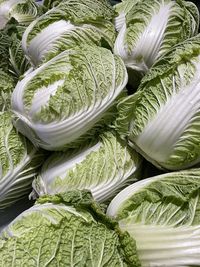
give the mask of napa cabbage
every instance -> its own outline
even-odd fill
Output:
[[[84,266],[91,267],[95,266],[104,267],[116,266],[121,267],[131,267],[133,266],[140,267],[135,242],[128,233],[123,233],[119,228],[116,222],[108,218],[97,204],[92,199],[88,192],[69,192],[66,194],[49,197],[47,196],[42,198],[31,208],[21,214],[12,222],[7,226],[1,234],[0,243],[0,261],[2,266],[9,267],[12,265],[16,267],[27,266],[38,266],[42,267],[47,266]]]
[[[129,69],[142,74],[145,74],[154,63],[158,59],[172,47],[177,44],[197,34],[199,26],[199,13],[197,7],[191,2],[179,0],[174,1],[168,0],[136,0],[132,1],[125,1],[121,3],[116,8],[118,15],[116,18],[116,27],[119,31],[114,48],[115,53],[121,56]]]
[[[139,181],[121,191],[112,201],[108,207],[107,211],[107,215],[117,220],[121,229],[128,232],[136,241],[139,258],[143,267],[155,266],[160,267],[166,266],[175,267],[181,266],[186,267],[200,265],[200,224],[199,220],[200,198],[200,169],[189,170],[164,174]]]
[[[28,196],[31,190],[31,185],[33,180],[36,176],[39,168],[42,164],[45,158],[45,153],[42,151],[37,149],[32,145],[30,141],[23,136],[17,132],[12,123],[12,114],[7,111],[0,113],[0,154],[0,210],[2,210],[14,203],[25,196],[29,197]]]
[[[116,103],[123,93],[127,82],[127,74],[125,66],[121,58],[115,55],[108,49],[94,46],[85,46],[68,50],[63,52],[38,68],[27,73],[23,79],[19,81],[12,95],[12,109],[15,117],[14,121],[15,125],[19,131],[30,139],[35,145],[48,150],[65,150],[66,148],[79,146],[80,142],[86,142],[86,140],[93,138],[98,131],[111,123],[116,116]]]
[[[158,167],[170,170],[176,170],[188,168],[200,162],[200,143],[199,128],[200,120],[199,116],[200,102],[200,78],[199,74],[200,66],[200,34],[173,48],[158,61],[154,65],[148,73],[142,80],[137,92],[121,101],[118,106],[119,114],[116,124],[116,128],[123,138],[127,138],[131,145],[135,147],[144,157]]]
[[[49,60],[59,54],[59,53],[83,44],[94,45],[104,47],[111,49],[113,48],[115,40],[115,31],[113,21],[115,13],[111,5],[107,1],[87,0],[75,1],[69,0],[67,1],[63,1],[58,5],[47,12],[43,15],[32,22],[26,30],[23,36],[22,43],[23,50],[33,65],[37,66]]]
[[[101,134],[98,139],[96,138],[90,142],[82,145],[78,148],[64,152],[55,152],[47,159],[43,165],[40,173],[33,183],[33,187],[36,194],[40,196],[47,194],[51,195],[77,189],[85,189],[90,190],[95,200],[99,202],[104,202],[111,199],[121,190],[128,185],[138,180],[141,174],[141,165],[142,161],[140,156],[134,151],[112,131],[108,131]]]

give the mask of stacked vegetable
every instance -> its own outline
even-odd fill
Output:
[[[23,212],[2,230],[0,241],[0,267],[40,266],[105,266],[166,267],[200,266],[200,169],[198,165],[200,161],[200,54],[199,15],[197,7],[191,2],[180,0],[126,0],[112,7],[108,0],[44,0],[41,6],[29,0],[14,1],[0,1],[0,52],[1,56],[0,69],[1,80],[0,109],[0,122],[1,126],[0,147],[1,174],[0,179],[0,209],[4,214],[11,205],[23,197],[37,199],[34,206]],[[154,171],[149,171],[146,166],[154,166]]]

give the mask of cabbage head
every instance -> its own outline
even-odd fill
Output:
[[[43,165],[40,174],[33,183],[33,187],[36,193],[40,196],[45,194],[49,194],[51,195],[77,189],[86,189],[91,191],[95,200],[99,202],[104,202],[113,198],[121,189],[134,182],[140,177],[141,167],[142,160],[138,154],[130,148],[129,148],[125,142],[120,140],[116,133],[108,131],[101,134],[98,140],[94,140],[81,146],[77,149],[54,153],[49,157]]]
[[[123,137],[127,137],[129,141],[144,157],[155,165],[162,168],[170,170],[176,170],[188,168],[200,162],[200,137],[199,133],[200,125],[200,119],[199,115],[200,105],[200,34],[177,46],[170,51],[157,62],[143,79],[137,92],[133,95],[126,98],[118,104],[119,114],[117,120],[116,127]]]
[[[113,22],[114,16],[114,11],[111,5],[105,1],[89,0],[74,1],[70,0],[60,3],[60,4],[32,22],[26,30],[23,36],[22,43],[23,50],[31,62],[36,66],[49,60],[57,55],[61,52],[73,48],[78,45],[84,44],[102,46],[110,49],[113,48],[116,36]]]
[[[103,128],[105,124],[110,124],[116,116],[115,107],[116,102],[121,95],[127,82],[127,74],[125,66],[121,58],[113,54],[110,50],[93,46],[85,46],[63,52],[35,70],[29,73],[19,82],[14,90],[12,97],[12,108],[15,115],[15,124],[18,130],[30,139],[36,145],[48,150],[63,150],[69,147],[79,146],[79,143],[89,138],[93,138],[98,129]]]
[[[119,267],[140,267],[140,263],[138,259],[135,241],[128,234],[121,231],[115,221],[110,219],[103,213],[101,209],[92,199],[90,193],[85,192],[70,192],[67,194],[41,198],[34,206],[21,214],[12,222],[8,226],[1,234],[0,243],[0,260],[1,266],[8,267],[12,266],[19,267],[23,266],[34,267],[36,266],[41,267],[67,266],[108,267],[114,266]]]
[[[142,267],[154,266],[159,267],[167,266],[174,267],[179,267],[200,266],[200,222],[199,218],[200,202],[200,168],[165,174],[149,178],[135,183],[129,186],[122,191],[113,199],[108,208],[107,215],[116,218],[121,229],[128,232],[136,241],[139,257]]]
[[[172,47],[177,44],[187,39],[192,37],[198,33],[199,23],[199,13],[197,7],[191,2],[179,0],[174,1],[168,0],[135,0],[133,1],[125,1],[119,5],[119,7],[115,10],[119,12],[116,21],[116,27],[119,31],[115,44],[114,50],[116,54],[120,55],[129,69],[136,71],[144,75],[154,63],[158,59]]]

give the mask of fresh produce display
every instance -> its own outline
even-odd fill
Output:
[[[0,267],[187,267],[200,267],[200,84],[200,39],[198,2],[179,0],[125,0],[121,1],[103,0],[0,0]]]

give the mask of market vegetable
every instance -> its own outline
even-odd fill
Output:
[[[12,18],[15,18],[19,23],[23,25],[27,25],[35,19],[38,15],[41,12],[39,7],[35,2],[34,0],[1,0],[0,3],[0,29],[3,29],[8,21]]]
[[[127,67],[144,75],[154,63],[158,59],[173,46],[197,34],[199,25],[199,13],[197,8],[193,3],[180,0],[175,1],[165,0],[141,0],[139,1],[125,1],[119,8],[119,16],[116,25],[117,29],[120,29],[118,36],[116,40],[114,49],[115,53],[122,57]],[[124,18],[125,16],[125,23],[123,23]]]
[[[118,104],[119,114],[116,124],[116,128],[123,137],[128,137],[129,142],[147,159],[157,166],[169,170],[176,170],[188,168],[200,162],[200,145],[199,126],[200,120],[199,116],[200,102],[199,86],[200,80],[199,72],[200,66],[200,35],[199,35],[175,47],[159,60],[143,79],[137,93],[128,97]]]
[[[34,191],[40,196],[46,194],[54,194],[64,192],[75,189],[86,189],[91,190],[94,199],[100,202],[106,201],[114,197],[121,189],[137,180],[140,176],[142,160],[138,154],[128,147],[126,143],[120,140],[116,133],[108,131],[100,135],[99,141],[95,139],[91,142],[87,143],[76,149],[58,153],[53,153],[47,160],[42,167],[40,175],[34,180],[33,185]]]
[[[26,30],[23,36],[22,43],[23,50],[31,62],[36,66],[53,58],[61,52],[72,49],[76,46],[84,44],[102,46],[110,49],[114,47],[115,37],[116,39],[114,25],[112,21],[114,18],[114,11],[111,5],[107,1],[87,0],[75,1],[69,0],[61,3],[60,4],[32,22]]]
[[[16,131],[12,124],[12,118],[10,112],[0,112],[0,154],[1,155],[0,160],[0,210],[12,204],[21,198],[30,193],[31,189],[31,185],[33,180],[37,173],[39,167],[43,162],[45,158],[44,155],[45,155],[43,151],[39,151],[23,136]]]
[[[200,204],[199,200],[200,196],[200,169],[194,169],[185,171],[170,173],[157,176],[137,182],[123,190],[113,199],[108,208],[107,214],[115,218],[119,221],[119,225],[122,230],[127,231],[136,241],[138,250],[139,258],[143,267],[155,266],[160,267],[167,266],[174,267],[181,266],[185,267],[192,266],[200,266],[200,227],[199,214]]]
[[[48,150],[63,150],[70,147],[79,146],[80,142],[93,138],[98,129],[104,127],[105,124],[110,124],[117,114],[113,109],[113,105],[122,92],[127,82],[127,74],[126,69],[120,57],[113,55],[108,49],[89,46],[83,46],[83,47],[63,52],[37,69],[27,74],[17,85],[12,96],[12,107],[16,118],[15,123],[18,130],[26,136],[36,145]]]
[[[116,222],[107,218],[98,205],[94,203],[89,193],[85,192],[70,192],[64,195],[42,198],[31,208],[20,215],[2,232],[0,240],[0,261],[2,266],[7,267],[13,266],[17,267],[26,266],[38,266],[42,267],[47,266],[81,266],[94,267],[92,266],[106,267],[115,266],[124,267],[141,266],[137,254],[135,241],[130,237],[128,233],[122,233],[118,227]]]

